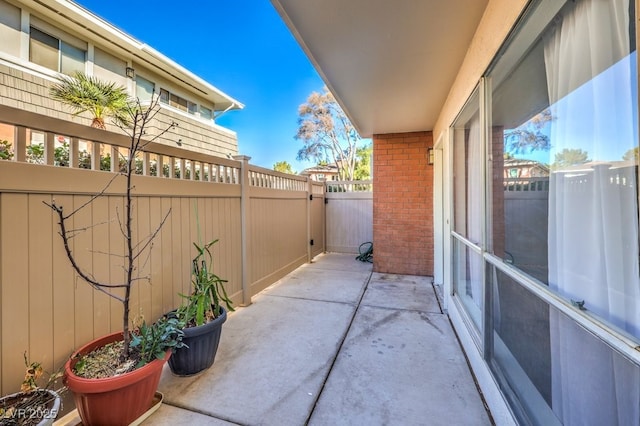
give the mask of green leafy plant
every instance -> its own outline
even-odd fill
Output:
[[[177,318],[188,327],[202,325],[212,320],[221,314],[221,303],[224,303],[229,311],[233,311],[232,302],[229,297],[224,286],[227,280],[222,279],[213,272],[213,257],[212,248],[218,241],[217,239],[201,245],[194,243],[197,253],[192,262],[191,280],[192,286],[192,290],[189,295],[179,294],[185,299],[186,303],[177,310]]]
[[[163,317],[151,325],[148,325],[144,322],[132,333],[131,348],[138,351],[140,358],[136,368],[138,368],[156,359],[163,359],[167,351],[187,346],[182,341],[184,334],[182,330],[183,326],[177,318],[173,318]]]
[[[11,143],[6,140],[0,140],[0,160],[11,160],[13,157],[13,153],[11,149]]]
[[[130,111],[132,104],[125,87],[112,82],[103,81],[93,76],[89,76],[82,72],[76,72],[70,76],[62,75],[58,77],[59,81],[50,88],[50,94],[53,99],[60,101],[74,111],[72,115],[78,115],[88,111],[92,118],[92,127],[106,130],[105,119],[111,117],[118,126],[127,126],[131,121]]]

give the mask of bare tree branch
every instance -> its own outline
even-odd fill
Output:
[[[96,280],[89,274],[83,271],[77,263],[70,247],[68,234],[66,228],[66,219],[63,212],[63,206],[57,206],[54,201],[50,204],[43,201],[43,203],[49,207],[55,212],[57,213],[59,219],[60,233],[62,237],[66,254],[75,272],[85,281],[95,288],[126,288],[128,284],[110,284],[102,283]]]
[[[149,247],[158,234],[171,213],[171,207],[167,212],[164,217],[156,228],[154,232],[150,235],[147,241],[144,245],[133,258],[134,260],[138,258],[142,252],[143,253],[146,249],[148,247]]]

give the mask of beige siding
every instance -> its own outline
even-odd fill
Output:
[[[234,155],[238,155],[238,148],[237,137],[235,133],[209,122],[194,118],[189,117],[187,113],[181,113],[161,104],[161,112],[157,117],[157,127],[163,129],[169,126],[173,121],[179,125],[158,139],[158,142],[171,146],[177,146],[177,143],[180,139],[182,148],[192,151],[226,158],[227,154]]]
[[[2,105],[88,126],[92,123],[88,115],[73,116],[68,108],[50,98],[48,94],[53,81],[0,63],[0,105]],[[179,125],[157,141],[171,147],[177,147],[177,141],[181,140],[183,148],[196,152],[224,157],[228,154],[236,155],[238,147],[236,133],[223,128],[177,112],[162,106],[156,118],[158,128],[164,128],[174,122]],[[107,127],[109,131],[122,134],[121,130],[108,122]],[[37,129],[38,124],[34,122],[32,126]]]

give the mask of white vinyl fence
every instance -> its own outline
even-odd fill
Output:
[[[352,182],[340,181],[326,182],[326,245],[327,251],[345,253],[358,253],[359,246],[366,242],[373,242],[373,194],[371,181],[356,181]]]

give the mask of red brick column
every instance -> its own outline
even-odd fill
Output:
[[[373,268],[375,272],[417,275],[433,275],[434,242],[433,237],[433,166],[427,164],[427,149],[433,145],[432,132],[415,132],[410,133],[374,135],[373,142],[374,169],[373,214],[374,262]]]

